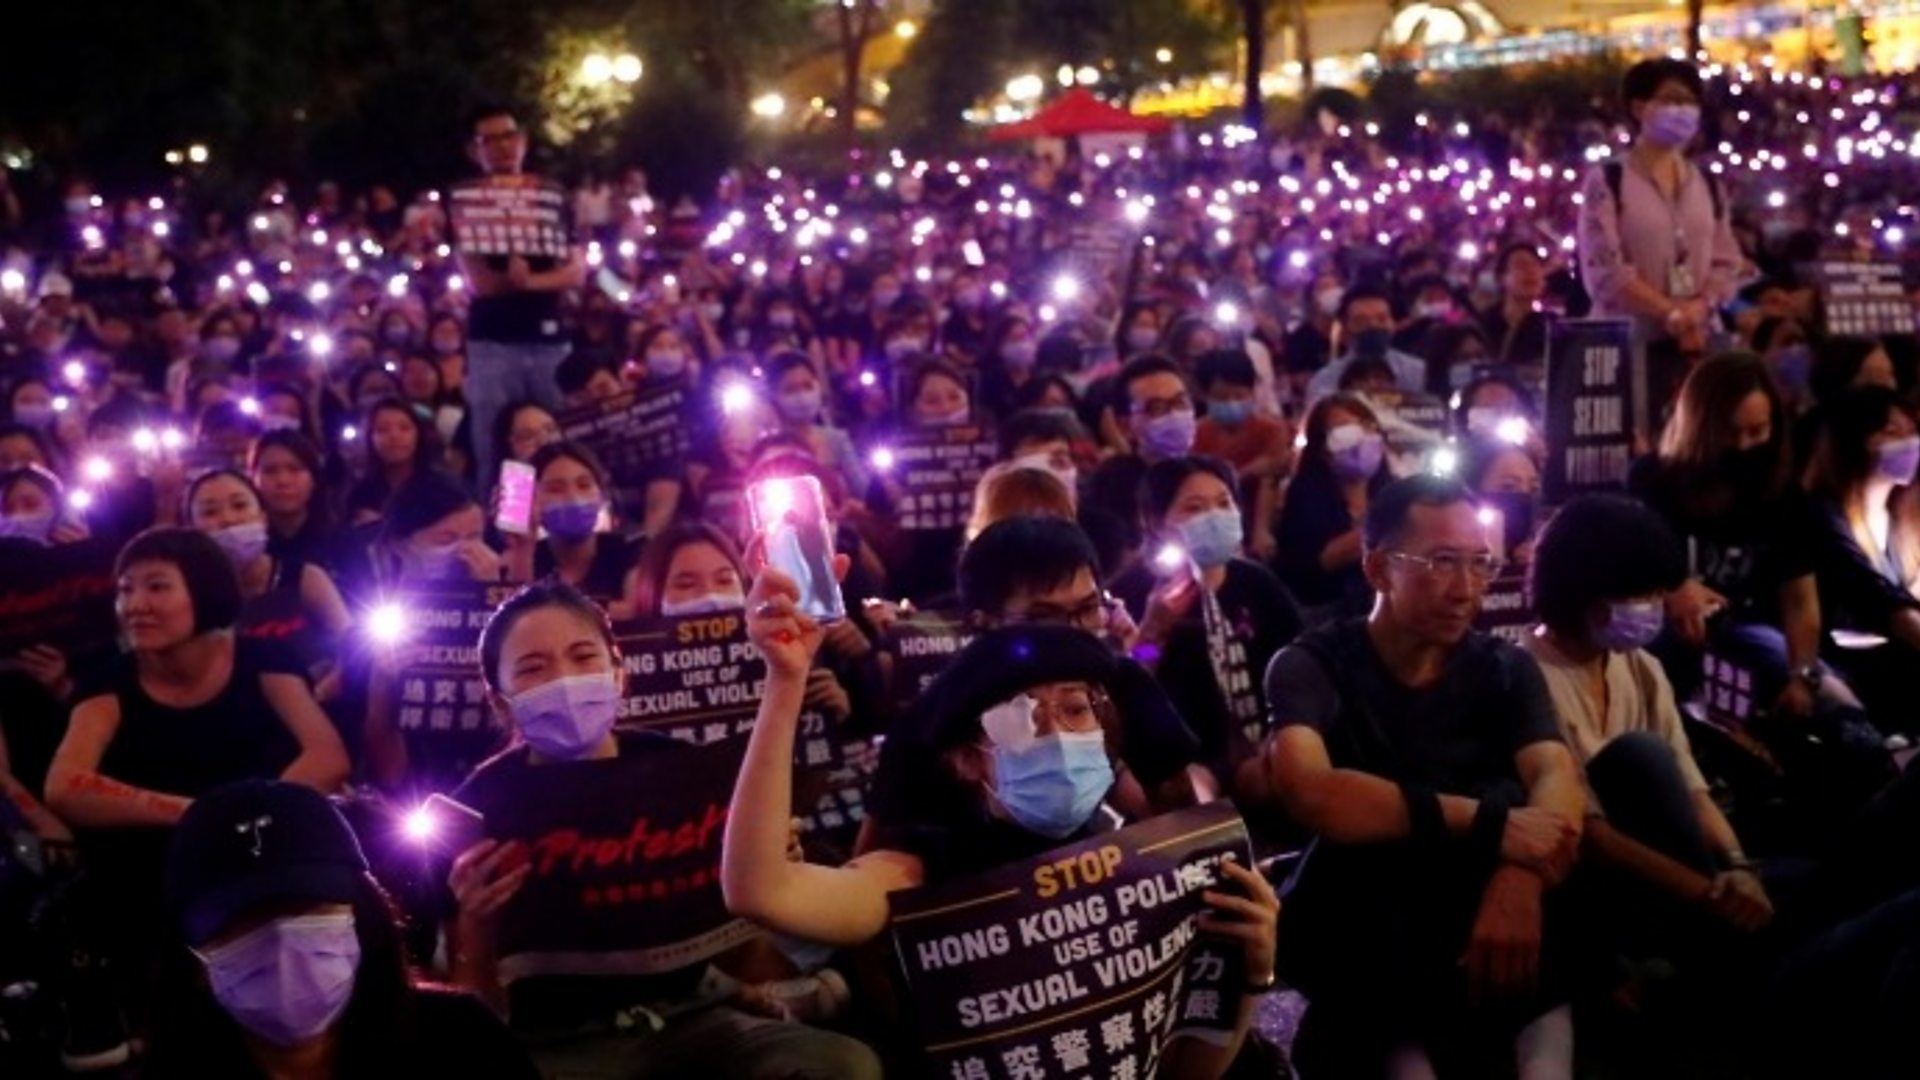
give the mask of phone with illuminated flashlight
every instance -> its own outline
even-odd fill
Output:
[[[524,536],[531,533],[536,472],[530,464],[508,460],[502,466],[499,505],[495,520],[496,527],[503,532]]]
[[[834,569],[834,531],[827,516],[824,491],[815,477],[804,476],[767,479],[749,485],[748,496],[751,524],[762,545],[767,564],[792,579],[800,590],[799,610],[819,623],[834,622],[846,617],[845,603]]]
[[[481,812],[443,794],[434,793],[409,818],[406,831],[418,842],[451,855],[458,855],[486,838],[486,820]]]

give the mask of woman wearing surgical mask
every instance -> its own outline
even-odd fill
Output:
[[[887,929],[891,892],[965,878],[1118,827],[1125,819],[1107,802],[1121,770],[1115,744],[1128,711],[1171,709],[1150,681],[1128,679],[1118,658],[1094,636],[1067,627],[1027,625],[987,632],[975,638],[928,690],[911,721],[892,728],[876,785],[904,794],[864,854],[839,867],[791,862],[786,853],[792,798],[792,758],[807,673],[824,629],[796,610],[798,594],[791,580],[772,569],[758,576],[748,602],[749,632],[768,662],[765,690],[727,820],[720,873],[728,908],[777,932],[845,947],[871,942]],[[1273,971],[1277,898],[1262,877],[1237,863],[1222,863],[1221,885],[1203,895],[1212,910],[1199,921],[1201,930],[1241,945],[1248,981],[1259,984]],[[1222,1044],[1175,1038],[1160,1061],[1160,1076],[1217,1078],[1232,1061],[1250,1022],[1255,996],[1248,994],[1222,1019],[1233,1025]]]
[[[633,354],[628,360],[624,374],[626,378],[651,386],[673,383],[678,380],[698,381],[700,367],[698,357],[680,332],[668,325],[658,325],[643,332],[634,344]]]
[[[553,576],[589,595],[607,599],[619,597],[624,590],[624,580],[635,559],[635,546],[605,527],[610,521],[605,469],[590,448],[565,440],[547,445],[534,455],[535,482],[533,512],[542,539],[509,537],[509,559],[513,560],[522,545],[531,553],[531,573],[515,575],[530,580]]]
[[[208,795],[182,818],[168,862],[165,896],[173,940],[162,954],[154,1021],[141,1075],[156,1080],[195,1080],[204,1076],[346,1078],[374,1075],[425,1075],[438,1070],[530,1080],[538,1075],[522,1049],[480,1001],[465,993],[413,983],[395,910],[372,876],[352,829],[326,799],[297,785],[258,780],[226,787]]]
[[[684,523],[674,526],[646,544],[631,577],[627,595],[634,613],[638,618],[681,617],[743,610],[748,580],[736,545],[717,528],[701,523]]]
[[[351,525],[362,525],[378,521],[392,495],[416,475],[434,470],[440,462],[440,445],[436,431],[417,408],[398,398],[387,398],[378,402],[367,411],[362,431],[368,450],[362,476],[348,493],[346,506]]]
[[[466,344],[464,322],[458,317],[447,313],[434,318],[428,331],[427,344],[430,352],[441,371],[443,387],[448,395],[457,402],[461,399],[464,385]]]
[[[967,425],[972,419],[972,403],[966,380],[957,369],[941,361],[927,361],[916,369],[909,383],[908,413],[912,426],[920,428],[945,428]]]
[[[1023,390],[1035,382],[1039,351],[1039,338],[1033,325],[1027,318],[1008,315],[995,329],[988,354],[981,363],[981,397],[983,405],[996,417],[1006,418],[1017,411],[1016,400]]]
[[[1162,332],[1162,324],[1158,310],[1150,304],[1136,304],[1128,309],[1121,319],[1116,337],[1117,355],[1124,360],[1135,356],[1153,352],[1159,344]]]
[[[1114,581],[1112,589],[1140,623],[1134,654],[1154,672],[1201,743],[1202,758],[1214,772],[1219,791],[1230,792],[1237,768],[1254,753],[1267,712],[1262,683],[1268,660],[1301,631],[1302,618],[1293,597],[1269,569],[1243,557],[1243,514],[1236,501],[1237,479],[1229,466],[1216,458],[1184,456],[1149,466],[1141,485],[1141,514],[1150,538],[1144,559]]]
[[[395,492],[368,556],[372,566],[358,579],[348,576],[354,610],[366,610],[385,603],[403,604],[410,591],[458,588],[467,583],[493,583],[502,580],[502,559],[484,542],[485,513],[455,480],[430,471],[416,476]],[[423,728],[402,731],[398,724],[398,663],[403,657],[397,649],[376,650],[366,721],[366,767],[371,780],[387,789],[397,789],[411,781],[425,788],[444,790],[474,761],[492,750],[491,732],[434,731]]]
[[[58,414],[53,393],[45,379],[29,375],[14,381],[8,396],[8,421],[52,436]]]
[[[1306,382],[1312,373],[1325,366],[1332,357],[1332,339],[1345,289],[1343,281],[1335,274],[1324,272],[1316,275],[1305,288],[1299,319],[1285,337],[1281,353],[1296,399],[1304,395]]]
[[[1483,502],[1483,508],[1497,511],[1502,532],[1501,557],[1508,563],[1523,566],[1531,563],[1534,533],[1543,520],[1538,509],[1541,481],[1539,469],[1525,447],[1506,440],[1473,437],[1467,440],[1461,452],[1458,476]]]
[[[1768,316],[1755,325],[1751,337],[1752,351],[1764,358],[1772,369],[1791,412],[1798,414],[1813,405],[1811,384],[1813,356],[1805,328],[1795,319]]]
[[[1878,722],[1908,736],[1920,732],[1920,710],[1914,709],[1910,687],[1914,661],[1920,654],[1920,503],[1916,503],[1915,475],[1920,466],[1920,439],[1913,416],[1893,391],[1875,386],[1847,390],[1822,405],[1808,480],[1818,516],[1816,576],[1825,623],[1846,647],[1829,649],[1827,656],[1845,672]]]
[[[706,991],[720,969],[738,975],[737,952],[672,968],[615,951],[541,955],[540,977],[504,981],[500,948],[502,919],[527,917],[514,906],[535,868],[526,842],[481,840],[454,859],[448,881],[458,908],[447,930],[452,980],[506,1014],[552,1075],[574,1075],[580,1067],[601,1075],[607,1062],[617,1062],[619,1076],[681,1075],[695,1068],[723,1077],[878,1080],[879,1067],[870,1050],[845,1036],[750,1016],[730,1002],[714,1000]],[[480,671],[494,715],[515,737],[514,745],[477,768],[453,796],[492,820],[509,821],[558,785],[591,784],[601,771],[638,758],[668,774],[687,756],[709,753],[651,733],[614,730],[625,690],[621,657],[604,611],[569,586],[542,581],[523,589],[501,604],[479,638]],[[634,920],[655,918],[645,905],[627,905]]]
[[[825,422],[825,387],[817,369],[805,354],[789,351],[774,356],[766,365],[766,385],[783,432],[805,439],[817,463],[839,474],[848,492],[858,495],[867,492],[869,479],[865,466],[847,433]]]
[[[1323,398],[1309,412],[1295,474],[1285,495],[1276,534],[1279,549],[1276,571],[1305,608],[1309,624],[1363,610],[1373,594],[1361,571],[1361,531],[1371,494],[1391,479],[1387,468],[1384,438],[1373,410],[1357,397],[1342,393]]]
[[[217,469],[196,477],[184,495],[190,525],[209,536],[227,553],[239,577],[244,602],[238,626],[241,637],[265,637],[283,641],[297,653],[315,679],[316,697],[323,702],[333,699],[340,689],[333,645],[351,629],[352,620],[345,603],[326,570],[301,558],[272,555],[267,517],[259,491],[241,473]]]
[[[20,540],[42,547],[60,543],[71,543],[87,537],[84,527],[68,519],[65,509],[64,486],[58,478],[42,467],[30,464],[0,472],[0,539]]]
[[[1772,918],[1772,902],[1691,753],[1677,702],[1658,660],[1645,650],[1663,628],[1665,594],[1685,579],[1684,548],[1658,515],[1643,505],[1617,496],[1585,496],[1560,508],[1541,534],[1530,580],[1530,595],[1542,622],[1522,643],[1537,660],[1567,743],[1582,766],[1589,787],[1605,814],[1588,817],[1580,863],[1604,870],[1593,882],[1608,908],[1631,906],[1643,916],[1633,931],[1639,947],[1654,939],[1679,951],[1659,953],[1680,961],[1723,962],[1717,948],[1700,950],[1702,920],[1745,933],[1762,929]]]
[[[1650,370],[1654,400],[1665,400],[1685,370],[1681,359],[1706,352],[1717,329],[1716,309],[1732,297],[1741,255],[1730,225],[1730,199],[1719,182],[1687,158],[1702,128],[1702,82],[1697,68],[1684,61],[1660,57],[1636,63],[1623,77],[1622,98],[1635,130],[1635,139],[1624,159],[1595,166],[1584,180],[1577,224],[1581,276],[1592,296],[1595,317],[1630,317],[1653,353]]]

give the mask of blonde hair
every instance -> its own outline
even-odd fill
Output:
[[[1011,517],[1033,515],[1053,516],[1070,521],[1075,519],[1074,495],[1056,475],[1044,469],[999,462],[985,472],[976,486],[972,514],[965,531],[965,541],[970,542],[991,525]]]

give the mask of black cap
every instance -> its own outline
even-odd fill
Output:
[[[1022,625],[993,630],[975,637],[925,690],[914,707],[915,739],[930,748],[945,749],[977,738],[979,719],[986,711],[1037,685],[1060,682],[1086,682],[1107,688],[1124,715],[1127,706],[1112,691],[1122,662],[1105,643],[1090,633],[1069,627],[1046,625]]]
[[[208,940],[242,912],[267,902],[288,901],[351,903],[360,892],[369,866],[348,823],[325,796],[299,785],[279,781],[247,780],[224,787],[196,800],[176,826],[170,848],[165,881],[166,902],[191,946]]]

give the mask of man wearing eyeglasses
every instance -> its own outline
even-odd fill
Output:
[[[555,373],[569,351],[561,321],[561,294],[581,287],[587,278],[583,252],[575,245],[565,257],[460,253],[461,270],[474,295],[469,312],[467,371],[464,385],[477,481],[484,490],[492,485],[498,450],[492,443],[496,415],[510,403],[532,400],[554,414],[565,406]],[[510,110],[497,107],[483,107],[473,114],[468,155],[486,176],[517,176],[522,172],[528,139]]]
[[[1500,1066],[1527,1076],[1570,1075],[1572,1032],[1562,953],[1567,936],[1554,891],[1573,867],[1586,806],[1575,763],[1557,732],[1552,704],[1539,669],[1523,651],[1472,628],[1485,590],[1500,566],[1470,490],[1453,480],[1422,476],[1398,481],[1376,496],[1365,521],[1363,570],[1376,595],[1371,615],[1312,630],[1276,656],[1266,675],[1273,724],[1263,750],[1266,791],[1319,840],[1285,913],[1283,972],[1311,1001],[1295,1059],[1315,1075],[1372,1075],[1410,1068],[1475,1076]]]

